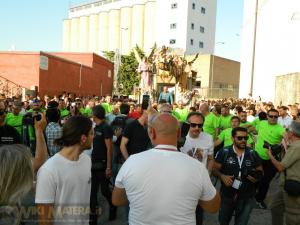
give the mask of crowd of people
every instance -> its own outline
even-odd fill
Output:
[[[116,219],[118,206],[126,205],[128,224],[202,224],[205,219],[202,212],[219,213],[219,224],[228,225],[234,216],[236,225],[248,224],[252,209],[256,206],[262,209],[271,208],[272,224],[280,224],[295,225],[300,223],[300,104],[274,106],[271,102],[263,102],[250,99],[217,99],[213,100],[195,99],[187,104],[180,100],[175,103],[165,87],[157,102],[144,101],[140,104],[128,98],[96,97],[84,97],[66,93],[56,96],[32,97],[28,96],[24,99],[0,97],[0,224],[19,224],[23,220],[21,211],[23,198],[28,192],[33,190],[40,224],[97,224],[101,211],[98,201],[99,189],[109,204],[109,220]],[[280,182],[270,205],[266,205],[265,200],[272,180],[280,171]],[[215,187],[218,179],[222,182],[220,190]]]

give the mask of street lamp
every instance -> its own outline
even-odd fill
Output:
[[[114,93],[118,95],[118,96],[120,95],[119,90],[120,85],[119,84],[119,71],[121,63],[121,57],[123,52],[122,49],[122,32],[128,30],[128,28],[126,26],[125,28],[121,27],[120,30],[120,37],[119,48],[117,48],[115,53],[115,57],[114,64],[115,62],[114,75]]]
[[[212,96],[213,85],[214,75],[214,51],[212,57],[211,73],[210,88],[210,93],[211,93],[210,95]],[[219,44],[225,45],[224,44],[226,43],[224,42],[217,42],[216,41],[215,46]]]

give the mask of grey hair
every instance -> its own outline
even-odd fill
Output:
[[[15,205],[20,203],[21,198],[29,192],[33,185],[34,176],[32,162],[32,156],[29,149],[25,145],[15,144],[13,145],[4,145],[0,147],[0,205]]]
[[[292,121],[292,122],[289,127],[289,129],[293,134],[299,138],[300,138],[300,121]]]

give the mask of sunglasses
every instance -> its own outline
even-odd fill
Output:
[[[273,118],[277,119],[278,117],[279,116],[272,115],[268,115],[269,118]]]
[[[195,127],[202,128],[203,127],[203,123],[199,124],[195,123],[190,123],[190,127],[195,128]]]
[[[237,140],[242,141],[240,140],[244,140],[243,139],[247,141],[249,137],[247,136],[236,136]]]

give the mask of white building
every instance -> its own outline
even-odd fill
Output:
[[[64,20],[63,25],[64,25],[63,32],[64,36],[63,47],[64,51],[96,52],[101,55],[103,51],[114,51],[119,48],[123,54],[129,53],[131,49],[137,45],[148,52],[155,42],[159,46],[169,46],[173,48],[180,48],[186,51],[186,54],[194,54],[199,52],[203,53],[212,54],[214,50],[216,15],[216,0],[115,0],[99,0],[72,6],[69,8],[69,18]]]
[[[244,14],[243,31],[242,44],[241,67],[241,72],[239,90],[239,97],[247,97],[251,92],[253,97],[261,96],[263,101],[275,101],[275,80],[276,76],[292,73],[300,71],[300,0],[287,0],[283,1],[279,0],[258,0],[257,13],[256,38],[254,38],[256,4],[256,0],[244,0]],[[253,87],[251,90],[252,62],[254,58],[253,71]],[[253,58],[253,46],[255,42],[255,54]],[[286,90],[288,95],[293,94]]]

